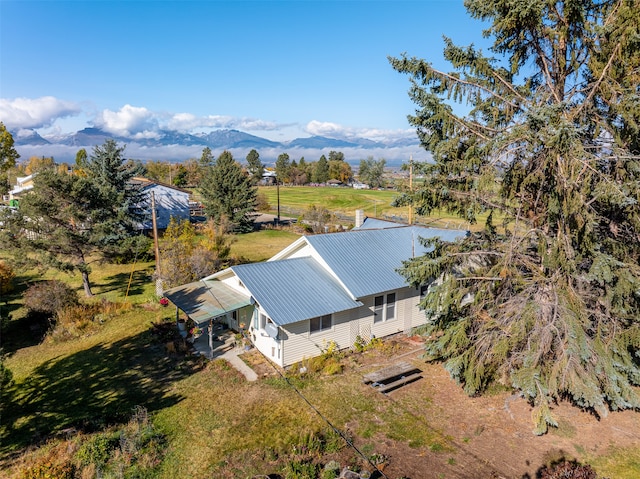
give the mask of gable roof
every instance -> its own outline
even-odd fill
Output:
[[[354,298],[359,298],[389,291],[407,286],[407,280],[397,272],[403,261],[423,254],[428,251],[420,242],[420,238],[440,237],[443,241],[453,241],[467,235],[467,231],[429,228],[414,226],[356,230],[346,233],[337,233],[309,236],[305,237],[306,242],[316,251],[336,277],[341,281]]]
[[[140,185],[142,190],[158,186],[160,186],[178,191],[184,193],[191,195],[191,191],[169,184],[155,180],[143,177],[134,177],[131,179],[131,183]]]
[[[230,268],[233,272],[251,293],[257,302],[277,325],[284,325],[311,318],[355,308],[362,305],[359,301],[352,299],[336,279],[311,257],[301,257],[267,262],[238,265]]]

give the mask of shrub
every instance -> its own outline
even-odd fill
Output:
[[[563,460],[559,463],[543,467],[537,476],[543,479],[598,479],[598,476],[591,466],[587,465],[582,465],[574,461]]]
[[[0,295],[13,291],[13,281],[15,277],[15,273],[12,267],[8,264],[3,261],[0,261]]]
[[[55,320],[54,325],[47,335],[46,340],[54,342],[60,342],[69,340],[93,333],[98,329],[100,323],[96,319],[101,310],[99,304],[93,304],[91,305],[73,305],[66,307],[55,314]]]
[[[113,434],[100,433],[95,435],[84,443],[79,449],[77,453],[77,458],[83,466],[94,465],[98,469],[102,469],[107,463],[112,454],[119,444],[119,435]]]
[[[285,479],[316,479],[319,471],[319,466],[309,461],[293,460],[286,464],[283,472]]]
[[[76,460],[83,466],[82,477],[125,477],[134,478],[155,477],[154,470],[161,463],[163,452],[166,448],[166,440],[164,436],[158,433],[149,419],[146,409],[137,406],[130,421],[118,429],[107,433],[100,433],[93,436],[80,447],[76,455]]]
[[[66,307],[79,304],[78,297],[76,291],[67,284],[58,280],[51,280],[37,283],[29,287],[24,294],[24,303],[26,308],[31,312],[44,314],[51,317],[56,313]]]
[[[44,454],[36,458],[32,463],[21,469],[21,479],[75,479],[76,475],[76,468],[67,451],[63,449],[64,444],[57,447],[53,447]]]
[[[58,342],[64,341],[92,334],[98,330],[103,322],[115,314],[122,308],[130,308],[132,305],[113,303],[103,299],[102,301],[90,304],[80,304],[68,306],[59,311],[55,315],[55,320],[53,328],[48,334],[46,339],[49,341]]]

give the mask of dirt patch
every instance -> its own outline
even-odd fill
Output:
[[[382,465],[385,477],[414,479],[431,478],[535,478],[542,467],[561,458],[574,459],[584,463],[590,457],[605,455],[610,447],[633,447],[640,444],[640,414],[630,411],[614,412],[599,420],[594,416],[566,403],[557,404],[552,411],[561,425],[544,436],[533,435],[532,408],[523,398],[510,392],[502,392],[473,398],[466,395],[439,363],[426,363],[420,358],[425,344],[421,337],[398,335],[387,339],[372,349],[359,352],[345,352],[342,359],[343,373],[358,379],[366,374],[400,361],[408,361],[422,369],[422,378],[381,396],[392,405],[415,417],[415,427],[428,427],[442,440],[425,446],[413,447],[406,441],[398,441],[379,435],[367,439],[354,437],[354,445],[362,450],[370,450],[373,443],[376,455],[386,458]],[[239,356],[263,379],[279,374],[272,364],[254,349]],[[383,477],[354,453],[351,448],[345,448],[340,453],[322,459],[323,464],[333,458],[343,465],[359,463],[360,470],[369,470],[373,477]],[[352,430],[358,430],[356,422],[345,426]]]
[[[466,395],[439,363],[422,363],[414,338],[397,339],[405,344],[398,347],[398,357],[411,360],[420,365],[424,377],[387,394],[387,399],[406,409],[416,417],[416,427],[429,427],[447,436],[447,443],[428,448],[412,448],[407,444],[379,436],[376,440],[376,452],[389,458],[384,473],[390,478],[404,477],[413,479],[426,478],[534,478],[541,467],[562,457],[583,460],[588,455],[604,455],[610,447],[633,447],[640,444],[640,414],[632,411],[614,412],[599,420],[591,414],[565,403],[561,403],[552,408],[560,427],[542,436],[533,435],[532,407],[523,399],[509,392],[505,392],[473,398]],[[359,358],[359,367],[368,372],[376,363],[376,354]],[[428,398],[430,406],[426,410],[419,405],[424,404],[424,398]]]

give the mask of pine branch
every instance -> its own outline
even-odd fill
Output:
[[[496,92],[489,89],[477,83],[467,81],[436,69],[430,68],[431,72],[437,76],[438,75],[456,83],[466,86],[478,89],[493,97],[498,99],[517,110],[520,108],[518,104],[512,102]],[[519,96],[520,96],[517,92],[513,92]],[[527,100],[522,99],[524,103]],[[501,77],[497,77],[503,81]]]
[[[577,109],[571,116],[572,120],[576,118],[582,111],[588,103],[590,103],[594,96],[600,85],[604,80],[607,72],[611,66],[621,46],[621,42],[618,42],[614,48],[609,58],[598,79],[591,89],[587,97],[580,105]]]

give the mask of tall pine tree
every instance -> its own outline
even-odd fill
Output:
[[[454,71],[442,72],[420,58],[389,58],[394,69],[411,77],[410,96],[418,107],[408,120],[416,127],[423,146],[433,154],[434,164],[422,165],[428,180],[425,188],[399,199],[398,203],[413,204],[420,215],[442,207],[474,223],[485,213],[484,229],[455,244],[433,243],[433,252],[406,263],[402,272],[415,284],[425,284],[432,278],[441,278],[423,301],[430,319],[428,329],[435,339],[427,345],[428,355],[443,360],[446,368],[470,395],[481,392],[491,381],[500,381],[518,390],[535,405],[533,417],[537,434],[556,424],[550,409],[554,401],[565,398],[602,416],[610,410],[640,407],[640,315],[640,168],[639,155],[640,93],[638,83],[640,63],[640,6],[636,0],[465,0],[469,14],[489,25],[483,34],[493,40],[490,57],[472,46],[461,48],[445,37],[444,54]],[[470,107],[467,114],[457,114],[450,102],[461,101]]]
[[[235,160],[230,152],[224,151],[206,171],[201,188],[206,214],[217,224],[221,224],[227,221],[231,223],[233,229],[238,232],[247,232],[253,230],[253,221],[250,215],[255,211],[256,203],[257,189],[249,176]]]
[[[34,188],[21,197],[19,211],[9,216],[1,233],[7,237],[2,240],[8,250],[14,250],[14,257],[18,260],[30,260],[41,266],[55,268],[66,272],[81,272],[85,294],[92,296],[90,276],[92,262],[128,256],[129,251],[138,248],[138,253],[148,246],[148,239],[135,233],[136,209],[144,202],[139,189],[131,180],[140,167],[122,159],[122,150],[113,140],[107,140],[104,145],[95,147],[93,154],[83,167],[81,176],[58,172],[53,164],[39,171],[34,177]]]

